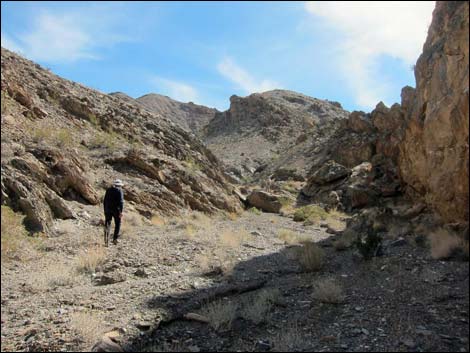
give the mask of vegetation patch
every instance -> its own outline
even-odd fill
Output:
[[[207,305],[201,310],[201,314],[209,319],[211,325],[214,329],[218,331],[229,330],[232,326],[233,322],[237,317],[238,305],[232,301],[226,300],[218,300]]]
[[[14,212],[10,207],[2,205],[1,208],[1,257],[2,261],[16,257],[25,243],[27,242],[27,232],[23,224],[24,216]]]
[[[469,243],[462,238],[446,229],[441,227],[433,232],[432,231],[429,235],[430,250],[432,258],[441,260],[443,259],[447,259],[451,257],[461,255],[467,260],[469,255]]]
[[[329,279],[323,279],[318,281],[314,286],[314,292],[313,294],[314,298],[324,303],[328,303],[335,304],[341,303],[344,299],[343,292],[341,286],[337,282],[332,279],[328,278]]]
[[[77,266],[77,271],[84,273],[92,273],[96,272],[97,267],[101,265],[104,261],[106,257],[106,253],[104,248],[100,246],[96,246],[89,249],[82,250],[78,255]]]
[[[278,234],[279,239],[284,241],[285,243],[290,245],[295,244],[299,244],[312,241],[311,237],[307,234],[299,234],[287,229],[281,229]]]
[[[252,207],[248,209],[248,212],[252,213],[256,215],[261,215],[262,213],[262,211],[255,207]]]
[[[316,244],[312,242],[307,242],[297,249],[296,254],[298,260],[301,266],[304,271],[309,272],[319,271],[323,267],[324,261],[325,256],[323,250]]]
[[[301,221],[306,221],[308,220],[316,222],[326,219],[328,216],[328,212],[326,211],[321,207],[317,205],[307,205],[309,206],[304,206],[297,209],[294,214],[294,221],[300,222]]]

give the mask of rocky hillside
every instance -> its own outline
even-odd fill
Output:
[[[230,109],[221,113],[217,113],[204,130],[203,139],[216,156],[230,166],[230,170],[233,175],[241,179],[245,177],[250,178],[254,176],[255,172],[260,172],[266,169],[265,173],[269,174],[280,168],[297,170],[297,174],[304,174],[305,170],[309,168],[309,159],[305,157],[310,155],[323,140],[325,136],[331,135],[338,126],[338,122],[348,116],[348,112],[342,109],[339,103],[320,100],[291,91],[281,90],[274,90],[245,97],[231,96],[230,101]]]
[[[469,183],[469,156],[468,133],[469,129],[468,76],[469,67],[468,56],[469,33],[468,28],[468,2],[438,2],[434,12],[433,19],[423,51],[416,65],[416,90],[408,86],[401,89],[402,104],[394,104],[390,109],[380,102],[371,113],[354,112],[342,122],[341,126],[322,143],[316,154],[311,154],[312,166],[307,183],[302,193],[313,201],[351,209],[373,205],[388,197],[403,194],[410,196],[418,209],[428,208],[438,214],[443,222],[456,222],[462,224],[464,229],[468,221]]]
[[[191,102],[185,103],[174,100],[166,96],[152,93],[151,94],[147,94],[134,100],[134,99],[120,92],[116,92],[109,94],[125,100],[128,102],[134,101],[141,105],[144,108],[167,118],[174,122],[184,129],[193,133],[199,135],[201,130],[206,126],[211,119],[213,119],[218,110],[195,104]]]
[[[469,135],[469,1],[438,1],[433,14],[433,19],[422,53],[415,66],[416,90],[409,90],[403,99],[407,101],[406,117],[408,121],[403,141],[400,146],[399,168],[404,182],[408,185],[407,191],[414,199],[423,199],[437,211],[445,221],[468,221],[469,215],[468,207],[469,203],[469,147],[468,143]]]
[[[137,104],[104,94],[56,76],[38,65],[2,48],[1,55],[1,105],[2,194],[1,202],[25,213],[30,230],[47,232],[55,218],[80,218],[80,204],[99,204],[105,189],[114,178],[121,178],[125,184],[125,198],[129,206],[148,218],[157,213],[174,214],[188,207],[210,213],[220,210],[235,211],[240,207],[221,171],[217,160],[203,144],[165,117],[143,109]]]

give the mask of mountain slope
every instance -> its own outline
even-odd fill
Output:
[[[297,168],[301,174],[309,169],[308,160],[305,156],[313,149],[312,144],[321,143],[323,134],[328,134],[327,130],[334,130],[340,121],[348,116],[348,112],[342,109],[339,103],[320,100],[291,91],[281,90],[274,90],[259,94],[257,93],[244,98],[236,96],[230,98],[231,105],[228,111],[216,114],[215,118],[209,122],[203,133],[203,139],[216,156],[230,166],[233,173],[239,177],[247,176],[251,177],[256,170],[265,169],[272,171],[281,165],[287,168]]]
[[[234,211],[239,208],[238,199],[231,194],[231,188],[224,178],[217,160],[203,144],[165,117],[143,109],[137,104],[104,94],[56,76],[30,61],[2,48],[1,56],[2,74],[1,80],[2,108],[2,203],[26,213],[29,229],[37,231],[47,231],[55,218],[76,218],[79,204],[99,204],[105,187],[114,179],[121,178],[125,184],[125,197],[129,204],[143,215],[150,217],[155,213],[175,214],[183,209],[188,208],[209,212],[220,210]]]
[[[184,129],[198,135],[203,127],[213,118],[218,111],[217,109],[195,104],[191,102],[187,103],[180,102],[165,96],[153,93],[147,94],[134,100],[132,97],[120,92],[109,93],[110,95],[121,98],[127,102],[134,101],[149,111],[160,115],[166,117],[177,124]]]

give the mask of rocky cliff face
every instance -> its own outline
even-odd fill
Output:
[[[204,130],[203,138],[209,148],[222,160],[227,164],[234,175],[240,177],[251,177],[264,169],[266,176],[280,168],[290,168],[303,175],[310,167],[310,159],[306,158],[326,137],[339,126],[339,121],[346,118],[348,114],[339,103],[320,100],[291,91],[281,90],[275,90],[259,94],[253,94],[244,98],[236,96],[230,98],[231,105],[228,111],[217,114]]]
[[[132,101],[136,102],[149,111],[165,117],[169,119],[184,129],[193,133],[199,136],[201,131],[214,117],[218,110],[213,108],[209,108],[205,106],[198,105],[191,102],[185,103],[174,100],[166,96],[152,93],[145,95],[134,100],[134,99],[120,92],[117,92],[109,94],[118,97],[128,102]]]
[[[219,210],[236,211],[240,206],[238,199],[232,195],[232,190],[220,170],[218,161],[203,144],[165,117],[145,110],[134,102],[104,94],[56,76],[30,61],[2,48],[1,55],[1,127],[2,172],[1,191],[1,202],[25,213],[29,229],[37,231],[48,231],[55,218],[76,218],[80,211],[80,204],[100,204],[105,188],[117,177],[124,181],[126,204],[148,218],[157,213],[175,214],[186,207],[212,213]]]
[[[401,177],[407,185],[407,191],[413,198],[422,198],[440,214],[444,221],[468,221],[469,191],[469,147],[468,143],[469,133],[469,1],[438,1],[433,14],[433,18],[424,47],[415,67],[416,91],[409,89],[402,94],[402,105],[406,107],[406,116],[407,124],[404,138],[400,145],[399,164]]]

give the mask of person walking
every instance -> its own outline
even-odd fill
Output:
[[[116,179],[113,183],[113,185],[107,189],[105,194],[104,201],[105,225],[105,244],[107,247],[107,237],[109,237],[109,233],[112,219],[114,218],[115,226],[114,231],[113,244],[117,245],[118,241],[124,204],[124,200],[122,186],[123,188],[123,183],[120,179]]]

